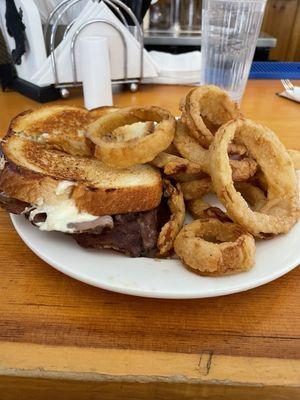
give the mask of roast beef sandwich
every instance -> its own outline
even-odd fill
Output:
[[[7,134],[1,142],[0,181],[0,202],[2,207],[15,214],[24,214],[40,231],[57,231],[72,235],[80,245],[90,248],[111,248],[135,257],[153,254],[156,248],[159,228],[157,216],[162,197],[162,179],[159,171],[149,165],[137,165],[122,169],[115,169],[90,156],[92,145],[84,134],[85,126],[100,116],[103,110],[89,112],[81,108],[65,106],[55,106],[21,114],[13,120]]]

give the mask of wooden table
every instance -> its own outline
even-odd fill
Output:
[[[272,283],[243,293],[223,297],[194,300],[162,300],[131,297],[98,289],[71,279],[50,267],[29,250],[13,229],[9,217],[4,211],[0,211],[0,383],[0,399],[120,399],[192,399],[196,398],[241,400],[256,399],[300,399],[300,296],[299,285],[300,271],[296,269]],[[300,119],[300,105],[275,96],[275,92],[281,90],[279,82],[269,81],[250,81],[242,105],[243,112],[249,117],[265,124],[275,131],[288,148],[300,149],[299,123]],[[130,105],[153,104],[168,108],[178,115],[178,101],[189,88],[166,86],[143,86],[138,93],[122,93],[115,96],[115,105]],[[10,120],[15,114],[38,105],[16,93],[0,93],[0,130],[3,135]],[[78,92],[71,99],[59,101],[66,104],[82,104],[82,98]]]

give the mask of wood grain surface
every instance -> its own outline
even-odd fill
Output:
[[[129,382],[116,383],[107,381],[103,382],[73,381],[61,379],[56,380],[52,379],[39,378],[5,377],[0,380],[1,400],[54,400],[96,400],[166,400],[193,400],[197,399],[214,400],[288,400],[299,398],[299,390],[295,387],[285,387],[275,386],[271,387],[261,386],[255,387],[251,386],[242,386],[230,385],[226,386],[207,384],[204,383],[200,385],[194,384],[159,382],[152,383]]]
[[[299,61],[299,54],[297,54],[297,50],[299,44],[300,28],[300,19],[298,14],[300,13],[300,0],[268,0],[267,3],[261,30],[271,35],[277,39],[277,43],[275,48],[270,49],[269,58],[270,60],[281,61]]]
[[[299,380],[300,360],[286,360],[265,358],[221,356],[212,355],[206,352],[200,355],[180,353],[70,347],[59,347],[31,344],[24,345],[19,343],[0,343],[1,362],[0,367],[0,399],[20,399],[24,400],[41,399],[52,399],[55,392],[55,399],[89,400],[100,399],[106,400],[115,399],[148,399],[175,400],[203,398],[207,399],[252,400],[297,399],[300,393]],[[10,394],[1,398],[1,393]]]
[[[299,285],[300,273],[299,268],[267,285],[243,293],[216,298],[193,300],[163,300],[138,298],[109,292],[89,286],[68,277],[50,267],[30,251],[13,229],[8,214],[0,210],[0,341],[6,342],[29,343],[64,346],[144,350],[202,355],[203,351],[212,355],[264,357],[280,359],[300,359],[300,296]],[[300,119],[300,105],[276,96],[275,92],[282,90],[278,81],[250,81],[242,105],[242,110],[245,115],[266,125],[275,131],[288,148],[300,149],[299,123]],[[178,115],[178,102],[189,88],[166,86],[144,86],[136,93],[122,92],[114,96],[115,104],[120,106],[145,104],[163,106]],[[5,134],[10,119],[18,113],[39,105],[16,93],[0,93],[0,133]],[[58,101],[62,103],[82,105],[81,93],[77,90],[70,99]]]
[[[58,345],[64,345],[138,349],[193,353],[200,353],[206,349],[218,354],[288,358],[300,358],[300,342],[299,338],[300,324],[298,309],[300,301],[299,284],[300,270],[295,270],[283,277],[265,286],[243,293],[211,299],[187,300],[162,300],[133,297],[105,291],[84,284],[64,275],[50,267],[31,252],[11,227],[10,219],[5,212],[0,211],[0,253],[6,255],[1,259],[0,305],[0,340],[22,341]]]

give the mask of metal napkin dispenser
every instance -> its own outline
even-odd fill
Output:
[[[23,79],[16,75],[11,83],[11,87],[34,99],[42,102],[47,101],[59,96],[65,97],[69,95],[70,88],[82,85],[76,61],[76,43],[79,36],[90,28],[98,26],[109,28],[119,39],[122,49],[118,57],[122,54],[122,60],[113,63],[114,68],[122,68],[121,76],[116,79],[112,78],[112,84],[128,84],[131,91],[136,91],[144,76],[145,55],[144,50],[144,40],[143,31],[137,18],[130,8],[120,0],[87,1],[82,5],[94,7],[105,7],[111,18],[99,18],[92,13],[82,18],[82,24],[80,18],[75,18],[66,25],[62,23],[66,14],[84,0],[64,0],[55,7],[49,15],[44,27],[44,34],[45,47],[48,58],[39,70],[29,79]],[[149,75],[156,76],[155,67],[150,65],[152,61],[147,58]],[[65,54],[65,62],[61,62],[60,51],[64,47],[68,48],[64,50]],[[47,75],[50,79],[42,79],[43,73]],[[67,74],[66,69],[67,63],[70,67]],[[68,42],[68,47],[63,43]]]

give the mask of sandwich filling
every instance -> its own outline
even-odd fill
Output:
[[[79,245],[85,248],[103,249],[104,248],[117,250],[133,257],[148,256],[154,256],[156,252],[159,227],[157,215],[159,210],[157,208],[153,210],[143,212],[120,214],[111,216],[113,223],[113,228],[109,229],[103,229],[101,234],[94,230],[80,233],[74,233],[73,236]]]
[[[75,183],[74,181],[62,180],[64,181],[60,181],[57,186],[55,192],[56,195],[60,195],[66,192],[67,190],[75,185]]]
[[[29,213],[28,217],[29,221],[34,222],[35,218],[38,214],[45,214],[46,217],[44,221],[36,222],[35,225],[38,226],[41,231],[60,231],[66,233],[73,233],[77,230],[79,230],[75,228],[81,224],[94,221],[98,219],[98,217],[85,212],[80,212],[76,206],[74,200],[70,199],[66,199],[68,200],[61,201],[57,204],[51,205],[44,203],[40,205],[33,206],[33,209]]]
[[[158,207],[150,211],[101,216],[95,216],[87,213],[83,213],[79,211],[72,199],[65,200],[56,205],[52,205],[46,204],[41,200],[38,205],[34,205],[12,198],[1,192],[0,195],[0,205],[8,211],[15,214],[24,214],[29,220],[34,225],[43,231],[59,231],[72,235],[79,245],[85,248],[89,248],[100,249],[104,248],[117,250],[133,257],[147,256],[151,256],[155,255],[158,236],[161,226],[169,217],[169,212],[164,202]],[[61,184],[62,187],[67,185]]]

